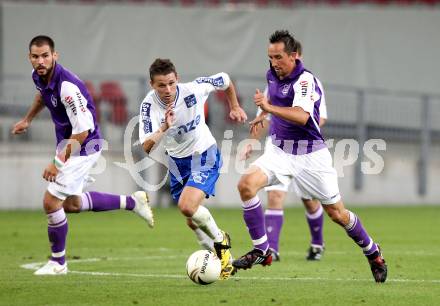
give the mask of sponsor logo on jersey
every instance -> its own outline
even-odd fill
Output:
[[[143,120],[144,118],[145,117],[150,117],[151,103],[144,102],[143,104],[142,102],[141,109],[141,114]]]
[[[82,94],[80,92],[76,92],[76,95],[78,99],[79,103],[79,107],[82,112],[86,112],[86,110],[84,106],[82,98]]]
[[[192,94],[184,98],[185,103],[187,107],[188,108],[189,108],[195,105],[197,102],[194,94]]]
[[[193,130],[197,127],[201,120],[201,116],[199,115],[197,115],[195,119],[183,125],[177,127],[177,134],[180,135],[187,133]]]
[[[57,98],[53,95],[52,94],[51,99],[52,104],[55,108],[57,105]]]
[[[301,88],[301,93],[302,97],[305,97],[307,93],[308,82],[305,80],[304,80],[300,82]]]
[[[224,82],[223,77],[219,76],[221,77],[214,78],[206,77],[201,77],[196,79],[196,82],[200,84],[201,83],[207,83],[211,84],[216,87],[220,87],[224,86]]]
[[[282,86],[281,89],[281,93],[285,96],[288,94],[290,86],[290,84],[286,84]]]
[[[66,96],[65,101],[67,105],[68,105],[72,112],[76,117],[77,114],[77,109],[75,105],[74,100],[71,96]]]
[[[145,134],[153,132],[152,131],[152,124],[150,116],[151,104],[152,103],[148,103],[144,102],[141,106],[141,118],[144,125],[143,129]]]

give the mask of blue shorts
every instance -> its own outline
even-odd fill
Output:
[[[170,189],[173,200],[177,202],[184,187],[189,186],[194,187],[203,191],[208,199],[211,195],[215,196],[215,185],[219,175],[219,171],[222,165],[221,155],[216,145],[213,145],[200,155],[194,155],[183,158],[179,158],[169,157]]]

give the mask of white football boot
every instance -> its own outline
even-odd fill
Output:
[[[67,262],[62,265],[57,262],[50,260],[45,265],[36,271],[35,270],[34,275],[63,275],[67,274],[68,269],[67,268]]]
[[[149,201],[147,193],[143,191],[135,191],[131,196],[135,201],[135,206],[133,210],[133,211],[146,221],[149,227],[152,228],[154,227],[154,219],[153,212],[151,208],[148,203],[149,203]]]

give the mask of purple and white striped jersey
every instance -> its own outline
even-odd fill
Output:
[[[327,147],[320,132],[319,124],[320,114],[320,107],[322,95],[322,91],[316,79],[311,72],[305,69],[301,61],[296,60],[296,66],[290,75],[280,80],[272,68],[267,73],[268,90],[267,95],[272,105],[284,107],[293,107],[298,106],[310,114],[307,123],[303,126],[281,118],[272,114],[270,125],[270,135],[272,139],[272,143],[286,152],[295,155],[300,155],[310,153]]]
[[[84,156],[89,155],[101,150],[101,137],[99,127],[96,121],[95,105],[83,81],[74,74],[57,63],[54,65],[54,72],[49,84],[45,84],[34,70],[32,74],[32,78],[38,91],[41,93],[45,105],[49,110],[55,126],[56,139],[57,147],[62,140],[69,139],[72,134],[77,134],[89,130],[88,136],[81,146],[80,156]]]

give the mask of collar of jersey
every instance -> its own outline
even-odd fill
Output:
[[[159,106],[165,109],[166,109],[167,106],[166,103],[161,100],[159,96],[158,96],[156,91],[154,91],[154,95],[156,96]],[[179,87],[177,84],[176,89],[176,96],[174,102],[174,107],[175,107],[179,97]]]
[[[296,59],[295,61],[296,65],[294,69],[291,73],[291,74],[287,76],[282,80],[280,80],[271,64],[269,62],[270,66],[270,72],[277,80],[282,81],[291,81],[295,79],[301,74],[303,73],[305,69],[302,62],[300,60]]]

